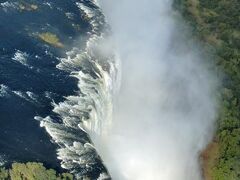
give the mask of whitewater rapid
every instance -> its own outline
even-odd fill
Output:
[[[75,3],[81,12],[83,17],[90,23],[92,31],[88,32],[89,36],[87,40],[84,48],[73,47],[72,50],[66,53],[66,57],[60,58],[60,62],[57,66],[58,69],[69,72],[70,76],[75,77],[78,81],[78,86],[79,90],[76,95],[65,97],[65,101],[61,102],[58,104],[52,103],[53,107],[53,111],[61,120],[56,120],[52,117],[48,116],[44,118],[40,117],[35,117],[35,119],[40,121],[40,126],[44,127],[54,142],[59,145],[57,152],[58,158],[61,162],[61,166],[66,169],[75,174],[77,179],[109,179],[110,177],[103,163],[94,146],[96,139],[108,132],[108,128],[111,126],[113,102],[113,98],[115,87],[119,83],[118,76],[119,62],[117,61],[117,57],[112,51],[110,52],[107,47],[103,48],[108,40],[110,32],[103,15],[96,1],[80,1]]]
[[[168,0],[151,2],[144,0],[140,3],[136,0],[130,1],[126,0],[118,1],[108,0],[102,2],[105,14],[104,15],[97,1],[84,0],[75,3],[83,17],[91,26],[84,48],[74,47],[66,53],[65,57],[59,58],[58,69],[65,71],[78,80],[78,90],[75,95],[65,97],[64,101],[57,104],[52,102],[54,116],[40,117],[35,117],[46,130],[58,147],[57,154],[62,167],[75,174],[77,179],[105,179],[148,180],[156,179],[167,180],[202,180],[199,162],[199,155],[212,137],[213,125],[216,115],[216,106],[214,94],[214,79],[202,62],[202,58],[195,47],[190,49],[182,43],[187,41],[180,30],[186,31],[177,21],[171,7],[172,1]],[[111,39],[111,31],[105,18],[107,15],[118,46],[118,53],[124,61],[120,62]],[[119,91],[120,77],[122,78],[121,88]],[[23,64],[23,58],[19,58]]]

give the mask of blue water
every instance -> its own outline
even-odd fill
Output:
[[[56,151],[58,145],[53,142],[47,133],[44,128],[40,128],[38,121],[34,120],[35,115],[43,117],[49,116],[53,117],[56,122],[61,122],[60,118],[52,112],[53,107],[52,102],[58,103],[63,101],[65,96],[75,95],[77,90],[77,81],[74,77],[70,77],[68,72],[57,69],[56,66],[59,62],[59,57],[61,57],[74,46],[81,47],[83,42],[87,39],[90,26],[88,21],[84,17],[75,3],[75,0],[48,1],[42,0],[13,1],[0,1],[0,3],[4,3],[9,2],[12,6],[0,5],[0,83],[1,87],[0,96],[0,156],[7,166],[14,162],[24,162],[33,161],[42,162],[48,167],[55,168],[61,171],[60,162],[57,158]],[[64,48],[58,48],[44,42],[37,37],[35,33],[44,33],[49,32],[57,35],[60,40],[64,45]],[[18,8],[20,3],[26,6],[33,4],[39,7],[35,10],[22,10]],[[17,53],[22,54],[25,59],[25,63],[22,63],[14,58]],[[72,12],[72,17],[68,18],[65,13]],[[75,28],[73,24],[77,25],[81,28]],[[100,164],[100,169],[104,168]]]

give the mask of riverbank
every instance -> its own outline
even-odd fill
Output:
[[[174,3],[175,8],[181,12],[186,21],[192,28],[193,36],[196,37],[203,46],[207,54],[211,54],[215,67],[217,73],[221,82],[221,87],[218,91],[219,102],[220,106],[219,111],[219,115],[216,126],[217,128],[214,140],[202,153],[201,155],[203,174],[206,180],[235,180],[240,178],[240,121],[239,123],[240,115],[239,111],[240,107],[239,98],[240,100],[240,70],[240,27],[239,23],[240,11],[240,4],[238,0],[231,0],[227,1],[221,0],[175,0]]]

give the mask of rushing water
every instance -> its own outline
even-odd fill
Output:
[[[111,179],[108,169],[114,179],[161,179],[174,180],[178,178],[182,180],[201,179],[201,175],[198,161],[199,153],[205,146],[211,137],[215,115],[215,101],[212,95],[214,87],[211,75],[201,61],[202,57],[197,52],[194,46],[190,51],[184,44],[185,40],[178,31],[185,25],[176,24],[176,19],[169,0],[151,2],[144,0],[139,4],[137,0],[107,1],[101,1],[113,30],[119,54],[123,59],[121,69],[117,53],[111,39],[112,33],[97,0],[28,0],[24,1],[10,0],[2,0],[0,4],[0,153],[0,164],[8,165],[15,161],[20,162],[35,161],[44,162],[47,166],[74,173],[77,179]],[[122,89],[119,89],[121,70],[123,74]],[[43,39],[43,35],[51,36]],[[134,8],[139,10],[133,12]]]
[[[52,117],[48,116],[44,118],[36,117],[34,118],[41,121],[41,126],[44,127],[53,139],[60,147],[57,153],[63,167],[70,170],[80,177],[91,174],[90,178],[101,177],[108,177],[105,167],[101,165],[101,160],[96,151],[88,135],[90,134],[92,139],[102,135],[107,132],[107,128],[111,125],[112,103],[112,96],[114,92],[114,84],[117,79],[117,64],[115,55],[110,52],[102,50],[107,38],[107,27],[102,13],[96,3],[92,2],[85,3],[77,2],[76,4],[84,14],[84,17],[88,19],[91,26],[90,36],[87,40],[85,48],[72,47],[72,50],[68,51],[65,58],[60,58],[60,62],[57,66],[57,68],[70,73],[70,76],[75,77],[78,81],[79,92],[74,96],[67,96],[64,101],[54,105],[53,112],[61,118],[61,123],[56,123]]]
[[[0,154],[2,158],[2,163],[9,164],[15,161],[25,162],[30,161],[38,161],[43,162],[50,167],[59,168],[61,167],[75,174],[77,178],[105,179],[109,178],[108,173],[94,147],[89,133],[93,139],[106,131],[111,122],[113,85],[117,80],[117,64],[115,56],[112,52],[103,51],[102,48],[110,33],[106,24],[104,16],[95,1],[86,0],[82,1],[43,1],[11,1],[0,1],[0,35],[1,39],[0,50],[1,55],[0,68],[1,75],[0,80],[1,85],[0,92],[0,121],[2,130],[0,134]],[[59,38],[64,47],[56,47],[40,40],[38,34],[48,32],[54,34]]]

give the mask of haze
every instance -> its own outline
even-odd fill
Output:
[[[117,47],[117,51],[122,62],[121,79],[121,88],[115,98],[113,121],[110,132],[96,145],[113,179],[118,180],[201,180],[201,170],[199,158],[200,153],[211,139],[214,128],[213,126],[216,114],[216,101],[214,97],[214,91],[216,87],[216,82],[213,73],[209,72],[203,56],[199,55],[199,47],[195,46],[187,46],[188,39],[182,32],[185,26],[173,11],[172,7],[172,2],[167,0],[154,0],[150,1],[144,0],[105,0],[100,2],[106,16],[106,18],[112,29],[115,42]],[[187,34],[187,28],[185,28],[185,34]]]

